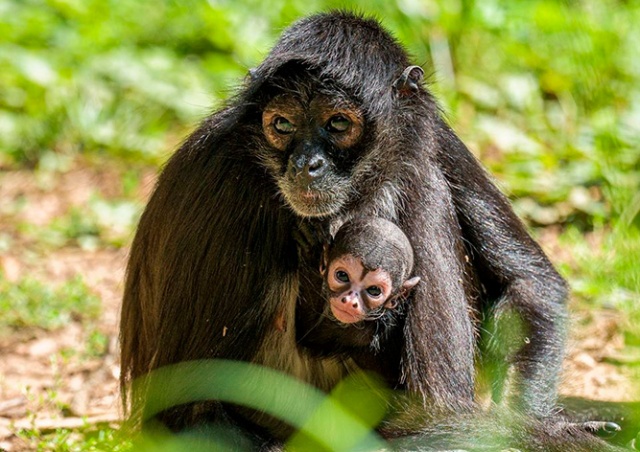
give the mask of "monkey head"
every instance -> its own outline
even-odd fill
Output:
[[[326,290],[329,295],[330,310],[339,322],[346,324],[378,319],[386,310],[395,309],[398,304],[419,281],[421,277],[409,277],[413,267],[413,250],[405,234],[395,224],[380,218],[369,217],[345,223],[338,231],[332,243],[325,251],[325,261],[321,270],[324,274]]]
[[[348,42],[337,41],[328,52],[325,43],[343,27],[340,23],[329,20],[313,33],[305,33],[304,43],[298,37],[298,27],[305,30],[311,23],[300,22],[283,35],[267,58],[251,72],[243,103],[255,109],[251,121],[259,124],[259,136],[262,141],[257,157],[275,179],[279,194],[296,215],[307,218],[336,216],[384,183],[382,166],[388,170],[389,154],[397,145],[398,139],[391,144],[384,141],[391,137],[388,129],[397,130],[405,117],[397,114],[401,105],[419,102],[417,94],[422,91],[423,69],[411,65],[406,54],[392,37],[378,29],[373,22],[364,26],[350,29]],[[350,42],[359,42],[356,52]]]
[[[328,87],[310,72],[299,68],[293,68],[298,75],[291,75],[277,83],[276,93],[265,105],[262,112],[262,132],[271,151],[263,154],[263,161],[273,174],[284,199],[296,214],[305,217],[321,217],[335,213],[346,203],[353,192],[351,172],[364,141],[365,117],[355,101],[338,89]],[[282,90],[283,85],[290,88]]]

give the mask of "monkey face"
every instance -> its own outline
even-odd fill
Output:
[[[267,141],[275,152],[265,159],[267,166],[273,174],[284,198],[297,215],[308,217],[321,217],[336,213],[346,203],[353,192],[351,184],[351,171],[355,155],[355,149],[361,140],[364,128],[364,121],[362,112],[351,103],[338,96],[334,97],[322,94],[307,99],[291,94],[285,94],[274,97],[266,106],[262,115],[262,128]]]
[[[363,265],[360,259],[350,255],[345,255],[332,261],[327,271],[327,284],[330,294],[330,303],[331,311],[338,321],[345,323],[354,323],[366,319],[372,311],[384,305],[393,292],[392,280],[387,271],[380,269],[369,271]]]

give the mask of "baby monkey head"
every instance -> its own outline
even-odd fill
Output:
[[[389,221],[374,217],[367,217],[346,222],[338,231],[332,243],[326,248],[324,266],[322,270],[325,274],[325,284],[328,292],[331,311],[337,320],[345,324],[378,319],[387,309],[394,309],[413,287],[420,281],[420,277],[409,277],[413,267],[413,250],[408,239],[399,227]]]

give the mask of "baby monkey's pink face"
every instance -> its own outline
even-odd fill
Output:
[[[383,305],[393,293],[392,281],[390,276],[384,269],[378,269],[371,271],[365,269],[360,259],[350,255],[344,255],[330,262],[327,272],[327,282],[330,293],[330,305],[333,315],[342,323],[354,323],[365,319],[369,312]]]

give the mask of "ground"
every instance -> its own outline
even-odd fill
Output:
[[[119,373],[117,342],[119,309],[131,230],[123,246],[106,245],[83,247],[72,241],[58,247],[42,246],[36,234],[23,232],[25,223],[44,229],[48,228],[54,219],[64,216],[72,209],[86,209],[91,197],[97,194],[106,199],[120,199],[125,196],[121,183],[123,170],[103,165],[75,164],[63,172],[0,171],[0,239],[11,244],[0,248],[0,270],[8,282],[18,282],[27,276],[54,286],[80,275],[92,293],[100,297],[102,308],[99,317],[89,322],[73,318],[62,327],[49,330],[32,326],[6,331],[0,335],[0,448],[8,451],[31,450],[35,442],[15,433],[23,429],[37,429],[45,433],[60,428],[78,428],[88,423],[109,422],[116,426],[121,413],[117,380]],[[616,363],[624,344],[618,325],[621,320],[615,311],[589,311],[572,305],[570,343],[562,386],[562,393],[604,400],[626,400],[632,392],[630,380]],[[134,192],[126,194],[141,208],[153,185],[154,170],[140,171],[142,181]],[[542,245],[554,261],[570,259],[557,245],[554,233],[541,234]],[[98,353],[87,351],[92,336],[97,333],[107,341]]]

